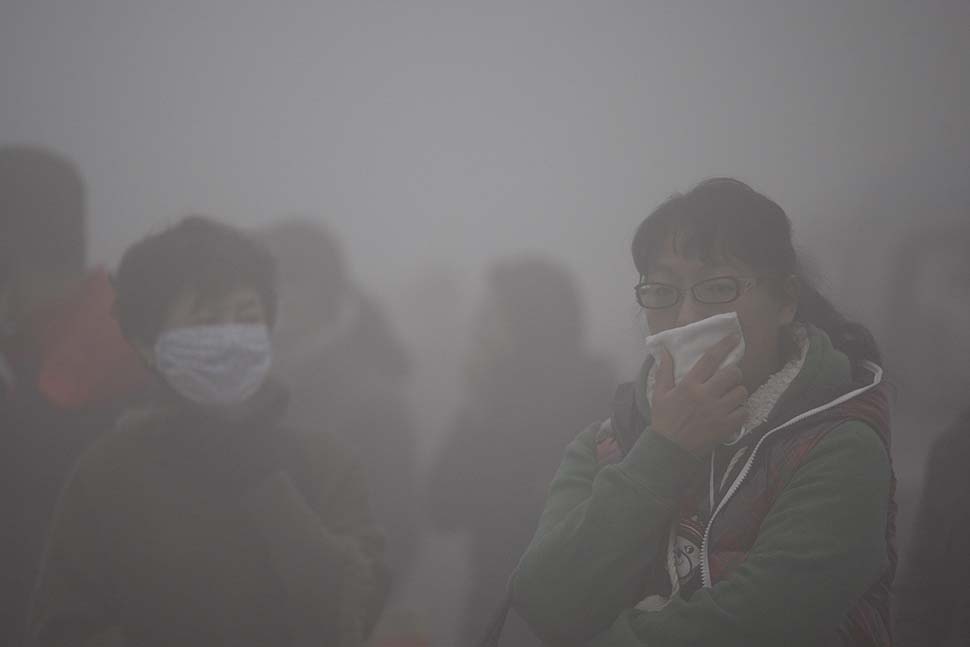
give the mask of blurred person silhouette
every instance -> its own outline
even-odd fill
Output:
[[[567,270],[555,262],[538,256],[521,256],[498,261],[488,272],[486,294],[477,313],[471,352],[466,361],[466,396],[451,433],[445,440],[431,475],[430,516],[438,529],[467,532],[470,543],[470,590],[463,621],[463,644],[474,644],[485,628],[489,616],[504,595],[508,577],[535,528],[547,486],[553,477],[560,453],[585,422],[604,414],[615,384],[611,368],[589,350],[585,334],[585,315],[580,291]],[[525,626],[510,626],[502,645],[533,645],[537,643]]]
[[[381,308],[355,285],[337,239],[320,223],[301,218],[285,218],[256,233],[278,260],[280,275],[280,302],[278,320],[273,339],[277,354],[276,372],[287,385],[292,396],[287,420],[298,426],[314,427],[324,423],[327,430],[353,451],[365,470],[374,516],[387,535],[386,557],[394,586],[405,577],[415,551],[417,527],[415,497],[416,432],[410,416],[405,390],[409,372],[409,361]]]
[[[896,258],[907,260],[896,267],[890,284],[894,320],[893,354],[899,375],[899,411],[908,421],[910,444],[935,442],[924,467],[921,494],[909,483],[905,502],[916,510],[897,585],[896,608],[897,645],[908,646],[970,645],[970,589],[965,585],[970,575],[970,510],[966,503],[970,495],[970,366],[970,223],[965,219],[946,225],[925,226],[905,237],[899,246]]]
[[[4,484],[0,492],[0,510],[6,525],[0,536],[0,571],[0,644],[20,644],[30,595],[58,494],[81,451],[110,426],[124,404],[136,396],[145,382],[145,373],[135,353],[124,340],[112,315],[113,291],[106,272],[98,267],[86,272],[86,217],[84,184],[74,163],[51,151],[27,145],[0,146],[0,385],[0,469]]]
[[[119,634],[125,645],[329,645],[355,647],[363,644],[383,604],[386,580],[382,562],[383,537],[370,517],[363,472],[319,421],[311,431],[281,424],[287,404],[287,391],[268,375],[273,360],[270,333],[276,314],[276,267],[270,252],[241,231],[204,217],[192,216],[135,244],[126,252],[115,275],[117,317],[125,335],[155,376],[152,394],[144,406],[126,412],[113,433],[104,435],[83,455],[59,504],[31,618],[29,646],[71,645]]]
[[[935,428],[938,434],[967,404],[966,384],[970,374],[965,358],[970,347],[970,334],[968,326],[967,273],[970,262],[970,216],[902,229],[892,257],[907,260],[892,267],[887,278],[887,308],[891,322],[886,331],[890,342],[886,360],[898,367],[894,381],[898,384],[900,416],[917,418],[920,423],[901,433],[899,441],[925,442],[929,427]],[[930,339],[941,343],[923,343]]]
[[[895,566],[893,489],[888,398],[883,385],[879,350],[868,328],[849,321],[804,278],[793,243],[790,219],[778,204],[737,179],[715,177],[663,202],[639,225],[631,249],[637,280],[633,291],[648,323],[647,356],[637,379],[618,388],[609,418],[589,425],[566,449],[533,538],[511,578],[511,604],[548,643],[580,645],[891,646],[889,604]]]

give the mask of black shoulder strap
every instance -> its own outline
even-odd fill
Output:
[[[610,420],[614,437],[621,451],[624,455],[630,450],[643,431],[645,424],[643,417],[640,413],[636,401],[636,382],[628,382],[618,386],[613,399],[612,412]]]

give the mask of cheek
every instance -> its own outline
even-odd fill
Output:
[[[778,313],[774,308],[757,307],[761,304],[751,304],[750,306],[738,308],[737,312],[746,343],[745,363],[759,363],[761,358],[776,352],[777,347],[779,326],[777,322]]]

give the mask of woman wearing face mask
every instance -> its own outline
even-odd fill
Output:
[[[715,178],[665,202],[641,224],[632,247],[639,278],[635,295],[645,312],[653,350],[635,383],[620,388],[610,420],[589,427],[569,446],[549,494],[537,532],[512,578],[512,604],[548,644],[615,646],[889,645],[889,592],[895,567],[893,489],[887,407],[877,349],[867,329],[848,322],[800,276],[787,216],[777,204],[737,180]]]
[[[32,616],[31,645],[77,645],[111,631],[121,635],[125,645],[361,645],[383,602],[382,536],[370,518],[360,469],[324,432],[303,433],[279,426],[286,404],[286,390],[267,377],[271,362],[269,334],[276,308],[275,265],[268,253],[240,231],[201,217],[188,217],[173,228],[142,240],[126,253],[116,274],[117,314],[123,331],[159,379],[151,406],[127,415],[116,430],[84,455],[61,499]]]

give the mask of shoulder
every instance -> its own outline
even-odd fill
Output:
[[[573,440],[568,447],[587,453],[595,453],[597,445],[612,438],[612,428],[609,419],[606,420],[594,422],[585,427]]]
[[[892,470],[889,450],[877,431],[867,423],[856,420],[847,420],[835,424],[814,442],[802,466],[831,476],[841,475],[854,481],[867,480],[874,482],[888,481]]]
[[[612,434],[609,420],[590,424],[573,439],[566,447],[562,463],[560,468],[560,472],[564,469],[598,469],[600,463],[599,456],[602,452],[614,447],[619,452],[615,439]]]
[[[857,420],[846,420],[836,424],[820,443],[842,452],[860,455],[874,455],[888,460],[889,454],[887,446],[876,429],[866,422]]]

